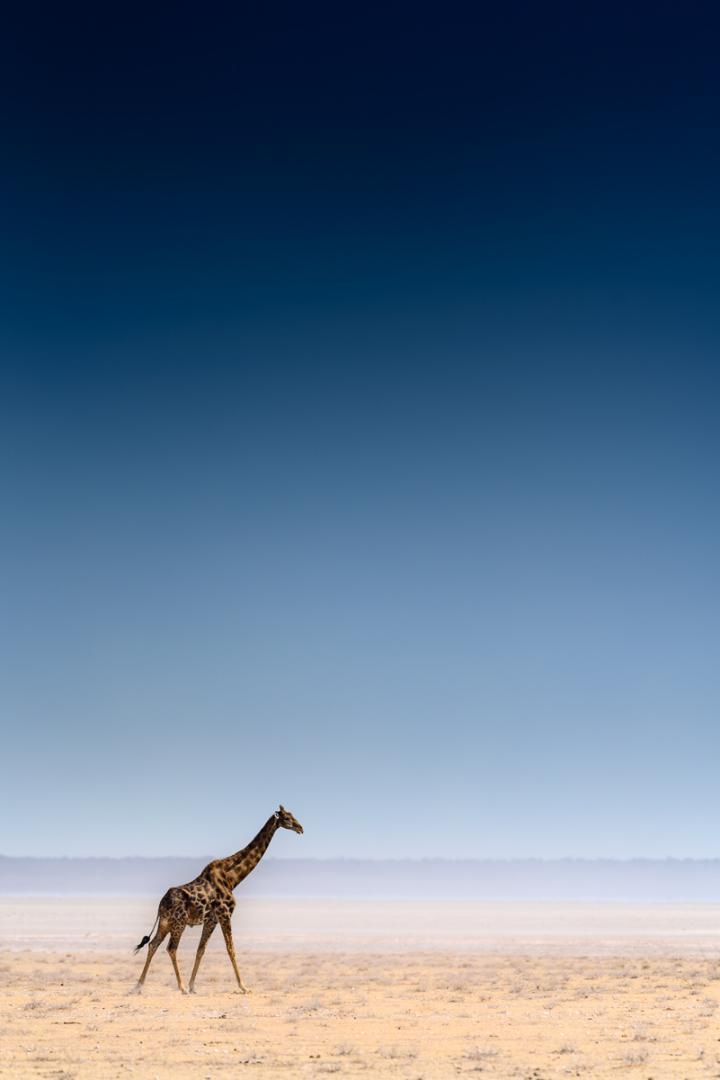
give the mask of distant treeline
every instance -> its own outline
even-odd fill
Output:
[[[555,900],[720,901],[720,860],[506,860],[325,860],[268,858],[241,887],[244,895],[275,897],[313,897],[511,900]],[[0,894],[156,894],[196,876],[210,857],[166,858],[21,858],[0,856]]]

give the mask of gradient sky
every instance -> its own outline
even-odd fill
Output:
[[[53,8],[4,27],[1,294],[0,479],[2,783],[0,852],[7,854],[222,854],[244,843],[280,800],[306,825],[306,836],[278,838],[274,856],[712,856],[720,854],[718,500],[720,91],[713,5],[388,5],[173,6],[172,10]]]

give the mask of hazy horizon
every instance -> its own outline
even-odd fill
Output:
[[[458,860],[424,859],[389,860],[272,858],[267,857],[239,888],[238,897],[295,897],[337,899],[406,899],[423,900],[637,902],[693,902],[716,903],[720,900],[720,860],[540,860]],[[193,879],[210,857],[161,858],[23,859],[0,856],[0,895],[134,895],[160,898],[169,886]]]

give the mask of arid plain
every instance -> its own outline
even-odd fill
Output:
[[[177,992],[167,954],[158,952],[142,996],[130,994],[140,967],[131,950],[154,916],[154,899],[0,898],[2,1004],[0,1073],[9,1077],[84,1078],[191,1078],[324,1076],[328,1074],[415,1078],[459,1075],[540,1078],[576,1076],[666,1078],[720,1076],[720,907],[716,905],[531,904],[249,900],[239,903],[234,923],[241,968],[253,994],[237,995],[220,937],[208,950],[194,996],[183,997]],[[181,967],[189,972],[198,931],[188,931],[181,947]]]

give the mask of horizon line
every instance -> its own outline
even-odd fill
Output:
[[[547,857],[543,856],[475,856],[459,857],[437,856],[404,856],[386,857],[354,856],[267,856],[263,862],[363,863],[382,865],[391,863],[420,864],[430,862],[455,864],[466,863],[482,864],[535,863],[555,864],[560,863],[615,863],[619,864],[640,863],[669,863],[673,862],[696,863],[720,862],[720,854],[704,856],[667,855],[663,856],[597,856],[571,855]],[[210,855],[175,854],[155,855],[128,854],[124,855],[8,855],[0,852],[0,860],[47,861],[168,861],[172,860],[213,861],[217,858]]]

